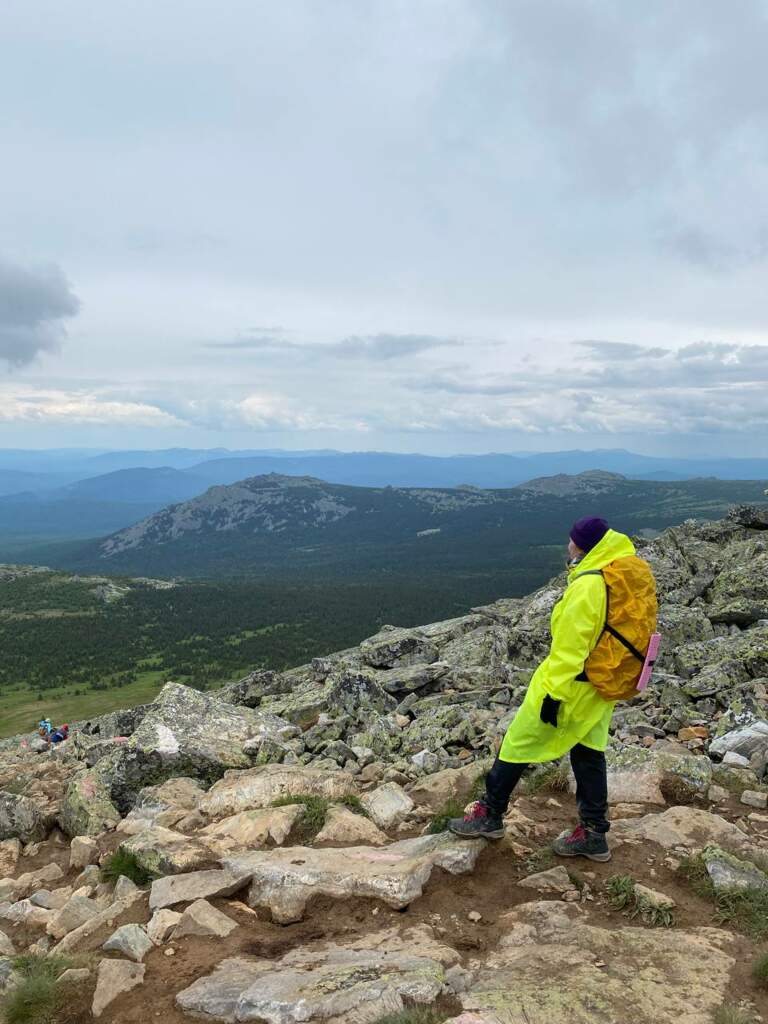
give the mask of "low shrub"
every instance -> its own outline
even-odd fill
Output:
[[[457,802],[452,800],[442,806],[433,817],[430,823],[428,831],[432,834],[436,834],[446,831],[448,826],[448,821],[453,818],[459,818],[463,816],[464,810]]]
[[[271,807],[287,806],[299,804],[303,805],[304,809],[296,824],[296,837],[302,843],[311,842],[323,828],[330,803],[328,799],[310,794],[297,794],[299,795],[279,798],[272,802]]]
[[[57,978],[72,965],[71,960],[58,956],[37,956],[29,954],[14,958],[14,969],[20,976],[20,980],[7,995],[2,1010],[4,1024],[49,1024],[63,1007],[65,994],[57,984]]]

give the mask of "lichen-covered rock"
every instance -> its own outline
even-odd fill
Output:
[[[756,720],[748,725],[728,732],[712,741],[709,748],[710,753],[722,757],[729,752],[736,753],[749,759],[756,754],[768,753],[768,722]]]
[[[100,761],[97,768],[110,786],[112,799],[121,810],[128,811],[134,804],[141,789],[180,775],[210,783],[222,777],[227,770],[248,767],[252,762],[242,748],[248,740],[266,735],[288,725],[286,721],[268,713],[226,704],[212,696],[175,683],[167,683],[129,740],[113,755]]]
[[[369,665],[378,668],[406,667],[418,664],[430,664],[438,659],[438,649],[433,640],[417,629],[403,629],[390,626],[383,626],[379,633],[361,643],[360,648],[363,660]]]
[[[47,836],[53,825],[53,818],[46,810],[33,800],[25,796],[0,791],[0,840],[17,839],[26,844],[42,841]]]
[[[213,847],[206,843],[203,837],[189,837],[171,830],[157,826],[134,836],[122,844],[121,848],[135,857],[137,862],[151,874],[157,876],[186,873],[212,866],[217,858]]]
[[[243,811],[268,808],[277,798],[307,794],[338,800],[356,793],[355,781],[344,773],[331,773],[311,768],[291,765],[266,765],[240,772],[232,772],[212,787],[201,801],[199,806],[200,812],[210,818],[230,817]]]
[[[371,942],[372,948],[354,948],[332,944],[322,950],[294,950],[277,961],[234,959],[223,961],[210,976],[200,979],[176,997],[176,1004],[183,1012],[210,1020],[225,1022],[259,1020],[274,1024],[296,1024],[315,1021],[354,1021],[358,1024],[366,1024],[403,1011],[407,1003],[428,1005],[436,1000],[445,981],[444,963],[430,957],[431,947],[417,941],[405,948],[382,948]]]
[[[120,820],[119,812],[112,802],[109,789],[95,769],[76,776],[68,786],[59,815],[59,825],[68,836],[93,836],[116,827]]]
[[[497,947],[469,964],[475,978],[459,999],[472,1021],[476,1014],[483,1023],[524,1020],[527,1024],[547,1024],[568,1020],[568,1024],[594,1024],[595,1020],[630,1021],[634,1024],[702,1024],[722,1005],[729,987],[731,972],[735,964],[736,944],[731,934],[712,928],[685,929],[603,928],[591,923],[588,912],[574,904],[552,901],[526,904],[501,917],[502,937]]]
[[[753,864],[743,860],[715,845],[708,845],[702,852],[702,857],[708,873],[716,892],[746,889],[768,890],[768,875]]]
[[[768,553],[753,548],[751,552],[744,552],[745,558],[744,562],[726,567],[716,577],[710,592],[711,605],[708,609],[709,618],[714,622],[734,623],[743,626],[750,625],[768,617]]]

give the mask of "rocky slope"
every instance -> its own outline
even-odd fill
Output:
[[[728,1005],[746,1001],[744,1022],[768,1012],[768,998],[747,972],[768,937],[768,509],[742,506],[721,522],[683,524],[640,546],[659,580],[664,655],[647,696],[618,710],[609,754],[613,863],[549,868],[544,847],[573,817],[565,773],[538,770],[509,811],[506,839],[497,845],[457,842],[430,821],[449,804],[465,805],[548,644],[548,615],[565,582],[561,577],[528,598],[495,602],[460,618],[410,630],[386,627],[357,647],[287,673],[256,672],[212,696],[169,683],[153,704],[77,724],[70,741],[49,752],[30,736],[0,743],[0,983],[9,1006],[24,994],[24,969],[14,954],[30,951],[44,960],[57,985],[85,1020],[136,1022],[155,1012],[165,1020],[374,1022],[413,1003],[433,1006],[435,1019],[474,1024],[617,1022],[703,1024]],[[119,867],[149,883],[138,889]]]

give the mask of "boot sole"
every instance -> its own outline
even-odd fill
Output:
[[[449,827],[451,834],[460,838],[469,840],[472,839],[483,838],[496,840],[504,838],[505,834],[505,829],[502,829],[491,832],[486,832],[471,834],[455,831]]]
[[[582,857],[589,859],[595,862],[604,863],[608,862],[612,859],[612,855],[610,851],[603,853],[594,853],[578,852],[580,853],[565,852],[554,850],[556,856],[571,858]]]

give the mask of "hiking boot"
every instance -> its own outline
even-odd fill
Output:
[[[612,858],[605,835],[591,830],[580,824],[570,834],[565,832],[556,839],[551,847],[556,855],[564,857],[573,857],[582,856],[597,862],[607,862]]]
[[[475,802],[465,817],[448,820],[448,829],[454,834],[463,838],[478,838],[499,839],[504,837],[505,833],[504,825],[501,817],[492,813],[483,800]]]

